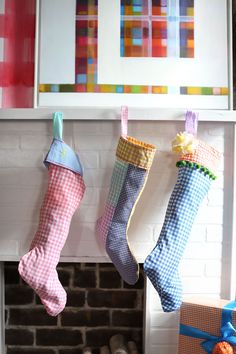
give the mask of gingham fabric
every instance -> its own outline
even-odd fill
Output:
[[[221,156],[221,154],[215,149],[204,142],[196,139],[195,141],[196,141],[197,146],[194,152],[190,154],[183,154],[180,158],[180,160],[182,160],[194,162],[199,164],[207,168],[212,172],[215,173],[217,169],[219,160]]]
[[[35,291],[40,298],[48,314],[54,316],[58,315],[64,308],[66,303],[66,294],[58,278],[56,267],[59,261],[61,251],[64,245],[68,235],[71,219],[81,200],[84,194],[85,186],[81,175],[63,167],[52,164],[48,164],[48,171],[49,175],[48,186],[40,212],[40,216],[39,225],[29,252],[21,258],[18,269],[21,276]]]
[[[180,307],[182,300],[182,295],[181,282],[178,273],[178,267],[187,243],[196,214],[201,203],[208,191],[211,183],[211,179],[198,169],[193,169],[189,167],[179,167],[178,178],[168,204],[164,222],[157,244],[151,253],[149,254],[144,263],[144,271],[157,291],[160,297],[163,310],[166,312],[174,311]]]
[[[118,202],[121,191],[126,177],[128,168],[129,166],[128,164],[118,160],[115,163],[112,175],[109,193],[108,196],[108,203],[115,208]]]
[[[136,139],[132,137],[126,136],[128,137],[120,137],[116,153],[116,156],[120,159],[135,166],[142,168],[147,170],[150,169],[155,153],[155,148],[153,145],[145,143]]]
[[[142,142],[130,137],[127,138],[121,137],[119,141],[116,154],[117,158],[113,171],[109,192],[105,208],[104,215],[98,219],[96,228],[97,232],[97,236],[100,242],[106,249],[106,251],[123,279],[130,284],[134,284],[138,279],[139,267],[135,258],[130,249],[127,238],[127,231],[130,220],[136,204],[140,196],[145,185],[155,152],[155,146]]]
[[[106,250],[108,254],[122,278],[124,280],[129,284],[133,284],[137,282],[139,275],[139,267],[136,260],[131,252],[126,239],[126,231],[128,222],[133,208],[144,182],[146,171],[135,166],[129,165],[126,178],[123,185],[120,195],[109,230],[106,242]]]

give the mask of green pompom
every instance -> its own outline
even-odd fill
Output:
[[[177,161],[176,166],[176,167],[180,167],[181,165],[181,161]]]

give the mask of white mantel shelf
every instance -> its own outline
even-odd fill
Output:
[[[47,120],[52,118],[53,112],[60,111],[64,113],[64,120],[117,120],[120,116],[120,107],[109,108],[107,107],[90,107],[74,108],[52,107],[50,108],[15,109],[0,109],[0,120]],[[184,121],[186,110],[177,109],[153,108],[141,108],[129,107],[129,119],[132,120],[169,121]],[[229,122],[236,123],[236,111],[232,110],[196,110],[199,114],[199,120],[209,122]]]

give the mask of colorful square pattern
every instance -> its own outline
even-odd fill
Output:
[[[194,58],[194,0],[121,0],[121,26],[120,53],[121,57],[164,57],[173,56],[185,58]],[[77,0],[76,15],[76,56],[75,61],[76,65],[75,80],[75,85],[69,85],[41,84],[39,88],[39,92],[47,92],[112,93],[123,94],[121,93],[142,94],[169,94],[173,93],[183,95],[228,95],[228,89],[224,87],[180,87],[129,85],[109,85],[97,83],[97,29],[98,25],[97,12],[98,0]]]
[[[180,16],[194,16],[194,0],[180,0],[179,3],[180,12]]]
[[[194,57],[194,0],[154,0],[147,2],[143,0],[138,0],[140,8],[139,16],[140,20],[136,22],[137,15],[129,9],[135,7],[137,0],[122,1],[121,12],[121,40],[120,44],[122,57],[184,57],[189,58]]]
[[[167,0],[152,0],[152,15],[155,16],[166,16],[167,14]]]
[[[148,21],[143,21],[134,20],[130,21],[121,21],[121,53],[120,53],[122,57],[149,57],[148,47],[149,37],[149,32]]]

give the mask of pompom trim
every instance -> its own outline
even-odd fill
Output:
[[[188,167],[190,168],[199,170],[199,172],[204,173],[204,175],[209,177],[210,179],[215,180],[216,178],[216,176],[207,168],[201,165],[194,162],[183,160],[176,162],[176,167]]]

